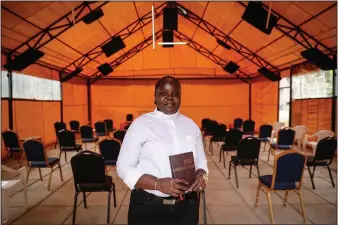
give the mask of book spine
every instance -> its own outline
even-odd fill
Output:
[[[176,178],[175,174],[175,170],[173,161],[173,157],[169,157],[170,164],[171,168],[172,176],[174,178]]]

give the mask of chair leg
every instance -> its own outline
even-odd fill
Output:
[[[298,190],[298,192],[301,204],[303,219],[305,223],[306,221],[306,214],[304,204],[302,195],[301,190]]]
[[[83,198],[84,204],[84,208],[87,208],[86,195],[84,191],[83,194]]]
[[[251,178],[252,170],[252,165],[250,165],[250,169],[249,178]]]
[[[271,151],[272,147],[271,149],[271,145],[268,152],[268,162],[269,162]]]
[[[327,169],[328,169],[331,181],[333,187],[335,187],[335,186],[332,175],[331,170],[329,166],[330,165],[327,165]]]
[[[41,182],[43,180],[42,177],[41,168],[38,168],[40,178]]]
[[[72,225],[75,225],[76,213],[77,206],[77,202],[78,192],[76,192],[75,195],[74,199],[73,212]]]
[[[224,169],[225,168],[226,168],[225,155],[223,150],[223,154],[222,152],[223,156]]]
[[[67,162],[67,155],[66,151],[64,152],[65,156],[65,162]]]
[[[209,152],[211,152],[213,156],[213,149],[213,148],[211,139],[210,138],[209,145]]]
[[[116,207],[116,196],[115,187],[115,183],[113,183],[113,190],[114,204],[115,209]]]
[[[59,162],[58,165],[60,172],[61,181],[63,182],[63,176],[61,166]]]
[[[28,183],[28,180],[30,172],[32,168],[30,167],[29,167],[26,180],[26,183]]]
[[[256,192],[256,196],[255,207],[257,207],[259,201],[260,187],[261,187],[260,182],[258,182],[257,191]]]
[[[238,166],[234,166],[235,176],[236,180],[236,184],[237,188],[239,188],[238,183],[237,169],[236,167]]]
[[[260,177],[260,173],[258,164],[256,164],[256,166],[258,177]]]
[[[111,223],[110,222],[110,206],[111,196],[111,192],[108,192],[108,207],[107,211],[108,209],[107,214],[107,224]]]
[[[266,142],[264,142],[264,147],[263,152],[265,152],[266,148]]]
[[[314,176],[314,174],[315,168],[312,174],[309,166],[307,166],[310,177],[310,178],[312,185],[313,189],[315,189],[315,186],[313,178]]]
[[[287,200],[288,196],[288,191],[285,192],[284,202],[283,206],[286,207]]]
[[[221,159],[222,152],[224,152],[222,149],[221,147],[219,157],[219,162],[223,161]]]
[[[48,187],[48,191],[50,191],[51,180],[52,178],[53,168],[51,168],[50,175],[49,176]]]
[[[228,179],[230,179],[231,173],[231,160],[229,163],[229,172]]]
[[[268,202],[269,208],[269,212],[272,225],[273,223],[274,225],[274,219],[272,207],[271,198],[270,192],[268,190],[267,195]]]

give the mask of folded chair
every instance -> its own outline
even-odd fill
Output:
[[[315,189],[314,181],[313,179],[316,167],[320,166],[323,167],[327,167],[330,176],[331,182],[333,187],[335,187],[331,171],[330,166],[335,156],[335,154],[337,147],[337,140],[333,137],[327,137],[325,138],[320,140],[318,143],[316,151],[315,156],[308,156],[307,159],[307,166],[309,173],[313,189]],[[310,167],[313,167],[313,172],[311,172]]]
[[[35,140],[31,139],[27,139],[23,144],[23,147],[28,164],[29,169],[28,171],[27,180],[28,182],[29,174],[32,168],[38,168],[39,170],[40,180],[42,181],[41,167],[42,168],[49,168],[51,169],[49,177],[48,186],[48,190],[50,190],[50,187],[52,176],[53,171],[55,166],[59,166],[61,181],[63,182],[62,170],[61,169],[60,162],[59,158],[48,158],[47,155],[46,150],[42,142]]]
[[[89,151],[84,151],[74,156],[71,160],[71,165],[74,178],[75,192],[73,211],[72,224],[74,225],[76,219],[77,199],[78,195],[83,192],[84,208],[87,208],[86,192],[107,192],[108,194],[107,224],[111,223],[110,222],[110,206],[111,192],[113,192],[114,202],[114,207],[116,207],[115,185],[111,176],[107,176],[105,172],[105,165],[104,158],[100,155],[96,153]]]
[[[259,160],[260,146],[261,142],[256,138],[252,137],[247,137],[239,142],[239,146],[237,150],[237,154],[236,156],[232,156],[230,161],[229,164],[229,175],[228,179],[230,179],[231,171],[231,167],[233,167],[235,172],[236,184],[237,188],[239,187],[238,184],[237,170],[237,166],[250,166],[249,178],[251,178],[252,168],[252,166],[255,166],[257,170],[258,174],[258,176],[260,176],[258,164]]]
[[[287,199],[289,191],[294,191],[299,195],[303,217],[304,222],[306,222],[306,217],[302,194],[301,191],[303,180],[303,175],[306,162],[306,157],[303,153],[293,150],[286,150],[276,156],[274,160],[273,173],[272,175],[267,175],[259,176],[258,186],[257,188],[255,208],[258,204],[260,190],[262,190],[267,196],[271,223],[274,224],[274,218],[273,213],[270,193],[274,191],[285,191],[284,203],[284,207],[286,207]]]

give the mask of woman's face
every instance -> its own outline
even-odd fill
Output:
[[[181,102],[181,91],[179,85],[173,80],[166,80],[160,84],[156,90],[155,95],[156,102],[158,110],[166,114],[173,114],[177,112],[179,110]]]

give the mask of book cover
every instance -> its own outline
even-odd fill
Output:
[[[171,165],[172,177],[186,180],[188,183],[188,188],[192,185],[196,178],[195,164],[194,161],[193,153],[192,152],[189,152],[185,153],[174,155],[169,156],[170,164]]]

